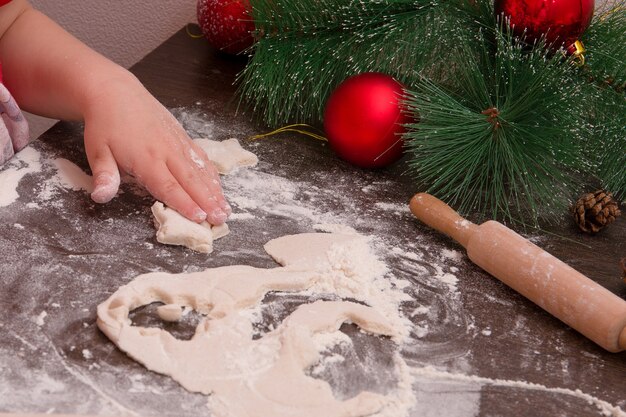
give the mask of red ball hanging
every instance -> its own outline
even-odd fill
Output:
[[[594,0],[495,0],[495,11],[497,16],[503,15],[509,19],[515,35],[521,37],[526,29],[526,41],[531,43],[539,39],[545,33],[547,42],[558,48],[563,44],[567,48],[575,42],[584,33],[591,21],[594,9]]]
[[[402,125],[411,121],[410,117],[401,111],[400,100],[403,93],[403,86],[390,76],[379,73],[364,73],[349,78],[339,85],[331,95],[327,102],[324,115],[324,127],[331,147],[341,158],[357,166],[368,168],[383,167],[401,158],[403,145],[401,135],[405,130]]]
[[[224,52],[231,54],[238,54],[253,44],[253,40],[252,33],[255,28],[250,15],[251,6],[248,0],[198,0],[197,7],[197,15],[198,23],[204,35],[212,46]]]

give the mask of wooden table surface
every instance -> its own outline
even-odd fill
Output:
[[[407,200],[420,189],[411,181],[403,161],[384,171],[364,171],[339,161],[323,142],[289,134],[251,143],[243,139],[269,129],[255,124],[251,113],[238,113],[233,80],[246,61],[217,54],[201,39],[193,39],[182,30],[133,67],[133,72],[162,103],[173,111],[193,136],[209,135],[218,140],[236,137],[261,158],[254,174],[270,180],[297,184],[283,205],[298,204],[302,211],[269,212],[259,204],[246,207],[250,215],[231,222],[231,235],[215,243],[215,252],[208,257],[179,247],[165,247],[155,242],[149,209],[153,199],[127,185],[121,195],[107,205],[92,204],[87,193],[55,188],[53,158],[66,158],[88,170],[82,147],[82,125],[58,123],[31,146],[41,154],[41,169],[24,177],[18,188],[20,196],[16,202],[0,209],[0,247],[3,265],[0,281],[0,412],[114,415],[207,416],[206,397],[187,392],[169,378],[148,371],[118,350],[95,326],[95,307],[119,287],[141,273],[158,270],[176,272],[232,264],[246,264],[263,267],[275,266],[262,251],[263,242],[287,234],[312,231],[314,219],[301,213],[310,210],[356,228],[359,232],[378,237],[390,250],[383,256],[393,275],[410,281],[414,302],[402,306],[407,315],[420,306],[428,306],[428,316],[414,315],[415,324],[428,331],[413,335],[414,342],[403,347],[402,355],[415,370],[430,366],[438,372],[418,372],[413,388],[418,401],[410,416],[602,416],[598,401],[626,409],[626,353],[608,353],[480,270],[460,255],[461,247],[420,224],[409,214]],[[529,235],[542,247],[621,297],[626,299],[626,284],[621,280],[620,257],[626,256],[626,222],[623,217],[597,236],[582,236],[564,216],[563,224]],[[322,376],[331,382],[337,396],[348,397],[365,388],[383,392],[393,379],[386,370],[385,352],[395,347],[367,344],[357,347],[362,354],[339,370]],[[237,198],[243,184],[224,181],[236,213],[246,211]],[[307,301],[299,297],[270,297],[265,302],[298,304]],[[459,279],[453,288],[432,277],[448,273]],[[134,319],[136,323],[153,323],[148,311]],[[358,361],[375,363],[374,368],[363,368]],[[355,339],[355,330],[346,325],[346,331]]]

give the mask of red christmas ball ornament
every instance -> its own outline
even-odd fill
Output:
[[[573,44],[584,32],[590,24],[594,9],[594,0],[495,0],[495,11],[497,16],[503,15],[510,20],[510,25],[513,29],[513,33],[517,36],[521,36],[525,34],[527,42],[531,43],[539,39],[545,34],[547,42],[558,48],[564,44],[566,48]]]
[[[255,28],[250,15],[251,6],[248,0],[199,0],[197,4],[197,15],[198,23],[204,35],[212,46],[224,52],[231,54],[238,54],[253,44],[253,40],[252,33]]]
[[[364,73],[346,79],[333,92],[327,102],[324,114],[324,128],[331,147],[341,158],[355,165],[366,168],[374,168],[386,166],[400,158],[403,150],[401,135],[405,130],[403,124],[411,122],[411,118],[402,112],[400,102],[404,87],[393,78],[381,73]]]

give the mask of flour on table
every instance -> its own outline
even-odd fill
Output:
[[[121,349],[151,370],[171,376],[189,391],[210,394],[209,403],[211,414],[217,417],[242,417],[251,415],[317,417],[381,415],[399,417],[407,414],[413,403],[410,372],[397,351],[392,360],[400,383],[386,395],[364,391],[344,401],[335,398],[328,383],[306,374],[321,358],[320,352],[337,343],[350,343],[338,331],[342,323],[351,321],[370,334],[387,336],[400,343],[404,337],[405,330],[397,321],[375,307],[350,301],[321,301],[300,305],[276,328],[253,340],[253,321],[259,317],[258,308],[266,293],[273,291],[300,292],[312,291],[320,281],[340,283],[340,273],[351,275],[358,272],[353,265],[340,266],[334,253],[344,253],[358,259],[360,254],[350,254],[352,241],[364,242],[359,235],[324,234],[303,234],[281,238],[266,245],[272,256],[287,266],[271,269],[262,269],[239,265],[216,268],[185,274],[152,273],[141,275],[117,291],[98,307],[98,326]],[[206,317],[198,324],[194,337],[185,341],[177,339],[163,329],[132,326],[129,314],[134,309],[154,302],[159,302],[195,310]],[[359,297],[377,296],[371,291],[352,291]],[[372,281],[363,280],[361,286],[372,286]],[[323,286],[325,292],[332,291],[331,286]]]
[[[244,220],[251,220],[256,218],[253,214],[245,212],[240,212],[242,213],[233,213],[229,216],[229,220],[233,221]]]
[[[5,164],[6,168],[0,172],[0,207],[8,206],[17,200],[19,196],[17,189],[20,181],[25,175],[37,172],[41,170],[40,153],[31,147],[28,147],[17,153],[10,161]]]
[[[53,163],[57,170],[57,177],[58,184],[64,188],[79,191],[83,190],[89,193],[93,193],[93,184],[92,177],[83,171],[80,167],[68,160],[63,158],[58,158],[53,161]]]
[[[258,162],[257,155],[242,148],[237,139],[232,138],[221,141],[215,141],[207,139],[194,139],[194,142],[204,150],[207,155],[208,159],[212,161],[220,174],[228,174],[240,167],[250,167],[255,166]]]
[[[401,216],[406,215],[407,215],[407,207],[405,204],[393,203],[379,202],[374,203],[374,205],[379,208],[384,210],[387,211],[393,212]]]
[[[418,378],[425,378],[428,385],[432,385],[434,380],[449,381],[465,384],[464,392],[480,392],[481,387],[490,385],[504,387],[519,388],[528,390],[560,394],[580,399],[594,405],[604,416],[619,417],[626,417],[626,412],[619,407],[577,389],[573,390],[568,388],[550,387],[540,384],[530,382],[489,378],[456,373],[439,370],[431,366],[411,369],[411,373]]]
[[[155,227],[157,228],[156,237],[160,243],[185,246],[193,250],[204,253],[211,253],[213,250],[213,241],[228,234],[229,230],[227,225],[213,226],[205,221],[199,224],[187,219],[174,210],[163,205],[163,203],[156,201],[151,208],[154,217]]]
[[[45,324],[45,321],[44,321],[48,314],[46,311],[42,311],[38,316],[34,318],[34,321],[37,325],[41,327],[42,326]]]
[[[356,230],[349,226],[341,224],[333,224],[326,223],[322,224],[317,224],[313,225],[313,228],[318,231],[329,233],[355,234],[357,234]]]
[[[55,170],[55,174],[44,183],[38,195],[39,199],[43,202],[54,201],[56,196],[60,190],[84,191],[87,193],[93,193],[93,178],[85,172],[79,166],[64,158],[57,158],[50,160],[46,160],[46,163],[52,166]],[[41,208],[35,203],[29,203],[31,208]]]

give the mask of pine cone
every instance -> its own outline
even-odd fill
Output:
[[[579,227],[583,232],[592,233],[596,233],[619,217],[621,213],[618,207],[618,203],[612,198],[612,194],[603,190],[599,190],[593,193],[587,193],[581,196],[577,201],[573,209],[574,218]]]

